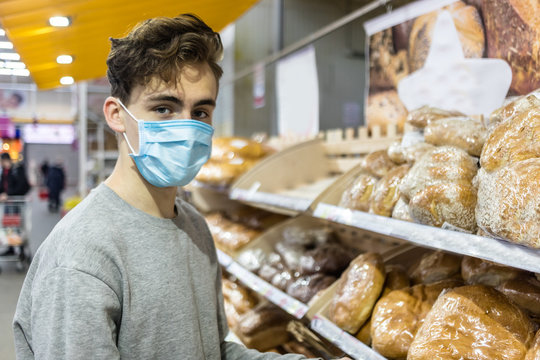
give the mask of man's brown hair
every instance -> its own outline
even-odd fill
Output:
[[[215,32],[198,17],[191,14],[183,14],[173,18],[159,17],[140,22],[125,38],[111,38],[111,50],[107,59],[107,76],[111,86],[111,95],[118,98],[127,104],[133,87],[137,85],[146,85],[155,75],[167,83],[175,82],[183,66],[205,63],[209,64],[218,82],[222,74],[222,70],[217,62],[221,59],[223,48],[219,34]]]

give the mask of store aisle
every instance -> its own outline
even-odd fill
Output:
[[[25,277],[25,273],[17,272],[13,266],[2,265],[2,272],[0,275],[0,359],[5,360],[15,359],[14,342],[12,328],[12,322],[19,294]]]

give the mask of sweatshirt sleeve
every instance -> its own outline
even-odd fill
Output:
[[[29,344],[16,344],[16,348],[29,347],[34,355],[35,359],[53,360],[72,359],[103,359],[112,360],[120,358],[116,344],[118,326],[121,314],[120,302],[115,292],[101,280],[90,274],[69,268],[57,267],[38,282],[34,283],[32,291],[31,330],[31,339],[24,336],[18,336],[22,329],[15,319],[14,327],[16,341],[25,341]]]

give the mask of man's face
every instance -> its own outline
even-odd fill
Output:
[[[198,120],[211,125],[217,96],[217,81],[208,64],[202,64],[191,66],[185,66],[175,84],[167,84],[155,77],[148,85],[135,87],[132,91],[129,104],[126,104],[130,111],[138,120],[153,121],[180,119],[189,119]],[[138,152],[138,136],[137,123],[131,119],[126,119],[127,135],[136,152]],[[126,118],[130,116],[125,114]]]
[[[11,161],[6,159],[2,159],[1,162],[2,168],[6,169],[10,169],[12,164],[11,165]]]

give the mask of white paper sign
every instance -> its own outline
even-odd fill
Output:
[[[316,135],[319,131],[319,92],[315,50],[313,46],[309,46],[304,49],[297,52],[277,62],[276,75],[278,118],[278,133],[282,136],[296,136],[311,137]]]

